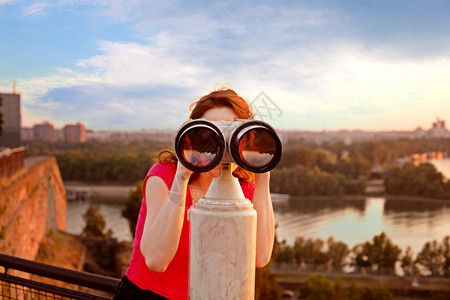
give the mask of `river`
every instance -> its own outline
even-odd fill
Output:
[[[450,203],[437,201],[433,203],[420,201],[387,199],[382,197],[368,197],[364,199],[340,199],[336,198],[320,199],[300,199],[288,202],[281,199],[274,202],[275,218],[277,225],[277,236],[279,241],[286,240],[287,243],[292,245],[296,237],[301,236],[308,238],[319,238],[325,240],[332,236],[336,239],[344,242],[351,247],[355,245],[372,239],[372,237],[384,231],[392,241],[405,251],[407,246],[411,246],[416,255],[425,243],[434,239],[441,241],[443,237],[450,234]],[[121,241],[132,240],[127,221],[121,215],[122,205],[100,204],[100,213],[104,216],[107,229],[112,229],[114,237]],[[84,226],[83,214],[89,206],[88,202],[68,202],[67,211],[67,232],[75,234],[81,233]]]
[[[450,235],[450,203],[437,202],[431,203],[421,201],[388,199],[381,197],[369,197],[364,199],[299,199],[288,204],[280,205],[275,205],[275,218],[278,225],[277,234],[279,241],[285,239],[287,243],[292,245],[296,237],[301,236],[308,238],[319,238],[325,240],[332,236],[337,240],[343,241],[351,247],[369,240],[375,235],[385,232],[390,239],[403,250],[410,246],[416,255],[427,241],[436,239],[440,242],[444,236]]]

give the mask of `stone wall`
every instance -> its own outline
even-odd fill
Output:
[[[24,168],[16,173],[0,185],[0,253],[11,255],[27,259],[33,260],[38,252],[40,242],[44,236],[48,231],[65,231],[66,221],[66,195],[63,183],[55,157],[31,157],[25,159]]]

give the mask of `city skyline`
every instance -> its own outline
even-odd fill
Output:
[[[450,11],[450,3],[443,1],[404,1],[371,3],[355,1],[276,2],[216,3],[201,1],[191,4],[181,2],[155,3],[140,1],[77,2],[57,1],[52,2],[0,0],[0,37],[4,46],[0,50],[0,92],[10,92],[16,79],[16,91],[22,95],[22,126],[26,127],[47,120],[60,127],[67,123],[83,122],[87,128],[98,130],[176,129],[187,117],[190,104],[222,84],[228,84],[253,105],[261,117],[277,128],[318,131],[323,130],[413,130],[419,126],[426,129],[436,117],[450,121],[450,20],[446,17]]]
[[[338,131],[355,131],[378,132],[408,132],[420,130],[428,131],[434,128],[442,129],[448,131],[446,120],[437,117],[433,120],[430,120],[427,125],[423,127],[419,125],[411,129],[401,130],[390,129],[382,130],[363,130],[356,128],[347,128],[332,130],[323,129],[313,130],[305,130],[294,128],[279,128],[282,130],[286,130],[314,132],[329,131],[329,132]],[[23,129],[31,129],[37,125],[49,124],[55,129],[62,129],[68,125],[72,125],[74,124],[65,123],[60,125],[56,125],[50,120],[44,120],[33,123],[29,123],[20,127]],[[134,131],[157,130],[175,130],[178,128],[136,128],[128,130],[126,129],[96,129],[86,128],[86,130],[97,131]],[[82,121],[78,120],[79,121],[73,122],[73,123],[86,124]]]
[[[94,130],[85,128],[83,123],[79,122],[76,124],[65,124],[63,128],[57,128],[48,120],[30,127],[22,127],[21,130],[22,141],[30,141],[34,140],[47,141],[67,140],[83,142],[89,140],[118,141],[119,140],[136,141],[141,140],[150,140],[162,142],[172,143],[176,134],[177,130],[173,129],[158,129],[122,130]],[[431,128],[424,128],[418,127],[414,130],[408,131],[374,131],[352,130],[337,130],[307,131],[287,129],[275,129],[283,142],[299,140],[313,142],[319,144],[326,142],[342,142],[348,145],[355,142],[405,139],[450,138],[450,132],[446,127],[446,121],[441,119],[437,118],[435,122],[431,122]],[[80,139],[72,137],[68,138],[65,132],[66,127],[75,127],[79,127],[82,131],[77,135],[84,138]]]

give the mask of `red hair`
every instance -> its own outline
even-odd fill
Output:
[[[191,104],[190,108],[191,110],[190,119],[197,119],[202,118],[205,113],[210,109],[214,108],[227,107],[233,110],[239,119],[244,119],[255,118],[252,110],[248,103],[233,90],[226,88],[222,88],[202,97],[197,101]],[[254,182],[254,174],[239,167],[232,174],[240,180],[250,182]],[[158,157],[160,163],[177,162],[176,155],[171,152],[168,155],[168,150],[163,150]],[[191,181],[196,179],[198,175],[194,173],[191,177]]]
[[[213,108],[220,107],[227,107],[233,110],[239,119],[244,119],[255,118],[251,108],[247,102],[234,91],[230,89],[220,89],[202,97],[196,102],[192,103],[190,107],[192,112],[191,111],[190,119],[197,119],[202,118],[206,111]]]

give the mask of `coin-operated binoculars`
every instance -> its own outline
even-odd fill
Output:
[[[256,173],[263,173],[271,170],[277,165],[281,157],[282,147],[280,140],[274,129],[265,122],[253,120],[223,121],[209,121],[202,119],[186,122],[180,129],[175,140],[175,151],[180,162],[187,168],[195,172],[207,172],[220,165],[220,175],[214,178],[205,197],[201,199],[189,209],[188,216],[190,223],[190,299],[253,299],[255,286],[256,230],[256,213],[251,202],[245,198],[238,180],[232,174],[231,164],[235,163],[243,169]]]

